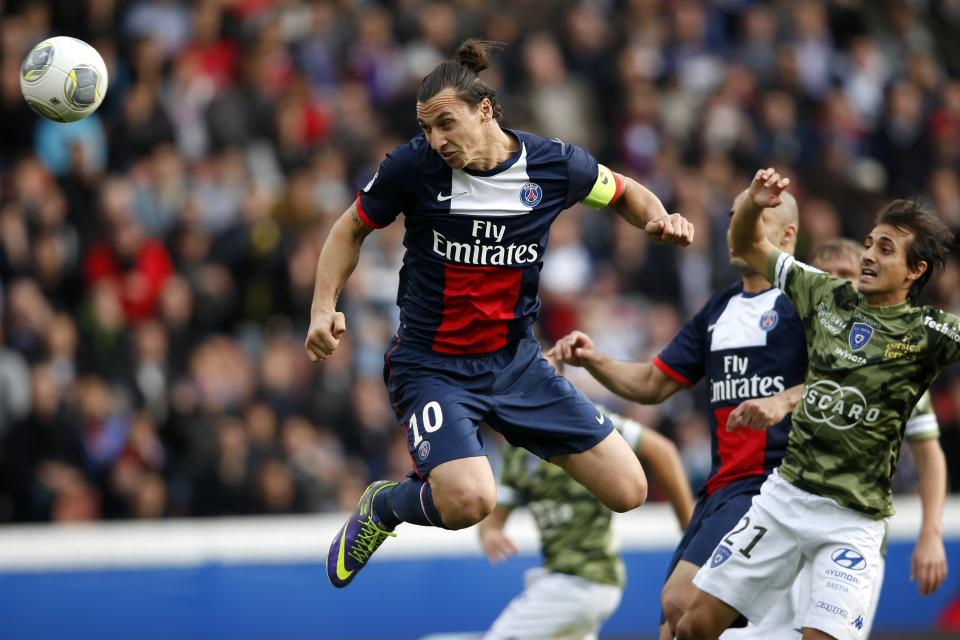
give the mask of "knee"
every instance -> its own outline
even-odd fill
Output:
[[[683,594],[677,589],[668,588],[662,593],[661,603],[666,621],[671,628],[676,628],[678,622],[687,607],[687,601]]]
[[[474,492],[462,494],[440,511],[444,527],[453,530],[466,528],[477,524],[487,517],[495,507],[496,501],[495,491],[490,493],[486,492]]]
[[[486,458],[479,457],[453,461],[439,466],[431,473],[430,483],[434,504],[442,520],[442,525],[449,529],[460,529],[469,527],[480,522],[492,512],[496,504],[496,483]]]
[[[676,626],[675,635],[676,640],[702,640],[709,639],[711,631],[706,621],[690,612],[682,616]]]
[[[618,489],[604,501],[607,507],[616,512],[621,513],[630,511],[642,505],[647,498],[648,488],[645,478],[640,478],[623,482]]]

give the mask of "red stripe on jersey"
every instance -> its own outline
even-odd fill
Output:
[[[736,407],[726,407],[714,410],[717,427],[716,435],[717,441],[717,453],[721,464],[715,473],[705,484],[708,495],[738,480],[763,474],[767,436],[766,430],[756,430],[745,428],[740,428],[728,432],[726,428],[730,415]]]
[[[612,205],[618,201],[624,191],[624,180],[623,176],[616,172],[612,172],[614,177],[615,185],[615,191],[613,196],[607,206]]]
[[[384,227],[386,225],[379,225],[363,210],[360,194],[358,191],[356,199],[356,206],[359,217],[364,224],[373,229],[379,229]]]
[[[522,270],[516,268],[467,266],[450,263],[445,263],[442,320],[436,331],[432,348],[435,352],[451,354],[478,354],[492,352],[506,345],[510,321],[516,318],[515,309],[520,294]]]
[[[659,369],[670,378],[688,388],[694,386],[694,383],[684,376],[673,369],[658,356],[655,356],[651,363]]]

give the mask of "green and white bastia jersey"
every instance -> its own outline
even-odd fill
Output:
[[[960,318],[930,307],[913,307],[909,302],[887,307],[869,306],[848,281],[837,279],[812,268],[779,251],[773,251],[768,266],[770,280],[790,298],[802,320],[806,336],[809,362],[802,398],[792,415],[792,427],[780,472],[785,479],[806,491],[834,499],[839,504],[879,519],[893,514],[891,480],[909,415],[933,379],[945,365],[960,359]]]
[[[597,583],[623,586],[625,582],[625,569],[613,539],[612,512],[560,467],[541,459],[524,449],[505,444],[502,451],[502,459],[498,490],[498,506],[509,508],[526,504],[532,513],[539,531],[545,567],[551,571],[577,576]],[[636,422],[605,412],[635,451],[643,428]]]
[[[940,434],[938,421],[933,409],[931,396],[928,391],[923,394],[913,410],[905,426],[905,436],[907,440],[913,441],[917,441],[935,438],[939,438]]]

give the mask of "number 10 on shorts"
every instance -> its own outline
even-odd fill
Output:
[[[432,433],[438,431],[443,425],[443,413],[440,404],[436,401],[430,401],[424,405],[421,415],[421,420],[423,428],[426,433]],[[413,448],[416,449],[423,440],[420,431],[416,413],[410,415],[409,425],[413,433]]]

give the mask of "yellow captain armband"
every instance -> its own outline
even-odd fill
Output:
[[[623,192],[623,178],[602,164],[598,164],[598,176],[590,192],[581,202],[587,206],[596,209],[601,209],[611,205],[619,199]]]

